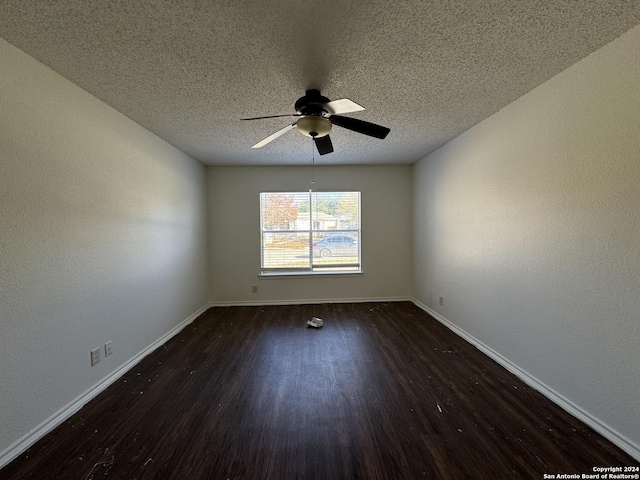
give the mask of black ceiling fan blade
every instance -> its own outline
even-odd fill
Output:
[[[341,127],[363,134],[371,136],[376,138],[383,139],[387,136],[391,129],[382,126],[361,120],[337,115],[332,115],[328,118],[332,123]]]
[[[284,114],[280,115],[264,116],[259,117],[243,118],[239,120],[254,120],[263,119],[274,118],[285,117],[298,116],[302,116],[299,114]]]
[[[326,135],[322,137],[314,137],[314,141],[317,149],[320,155],[324,155],[330,153],[334,151],[331,140],[329,135]]]

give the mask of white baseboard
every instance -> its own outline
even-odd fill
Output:
[[[474,346],[515,375],[531,387],[538,391],[550,400],[597,432],[636,459],[640,461],[640,446],[635,443],[583,409],[512,362],[441,315],[414,298],[410,300],[418,307],[425,311],[453,332]]]
[[[111,373],[40,424],[0,453],[0,468],[5,466],[39,440],[69,418],[95,397],[116,381],[148,355],[177,334],[196,319],[200,315],[210,307],[208,303],[136,355],[116,370]]]
[[[412,301],[411,297],[367,297],[365,298],[344,298],[322,299],[301,299],[279,300],[266,300],[244,301],[233,301],[211,302],[208,306],[213,307],[249,306],[289,305],[310,304],[337,303],[344,303],[389,302]]]

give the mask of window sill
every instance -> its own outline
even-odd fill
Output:
[[[260,279],[283,279],[290,278],[313,277],[335,277],[362,276],[363,272],[360,270],[358,271],[347,271],[339,272],[341,271],[323,272],[281,272],[283,273],[275,272],[262,272],[258,275]]]

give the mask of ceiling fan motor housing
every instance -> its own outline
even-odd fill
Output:
[[[307,115],[321,115],[326,112],[322,105],[330,102],[330,99],[321,95],[320,91],[315,89],[307,90],[305,95],[297,100],[294,106],[295,109],[298,114]]]
[[[330,121],[323,116],[328,112],[323,107],[324,104],[330,102],[328,98],[321,95],[320,91],[315,89],[306,90],[306,95],[297,100],[294,106],[297,113],[304,116],[297,121],[297,129],[304,135],[314,138],[320,138],[326,136],[331,131],[332,125]]]

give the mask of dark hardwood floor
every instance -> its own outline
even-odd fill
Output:
[[[213,308],[148,357],[62,425],[0,471],[2,479],[247,479],[542,479],[544,474],[591,474],[593,466],[630,466],[639,463],[535,391],[409,302]],[[315,315],[325,320],[323,329],[306,328],[305,322]]]

